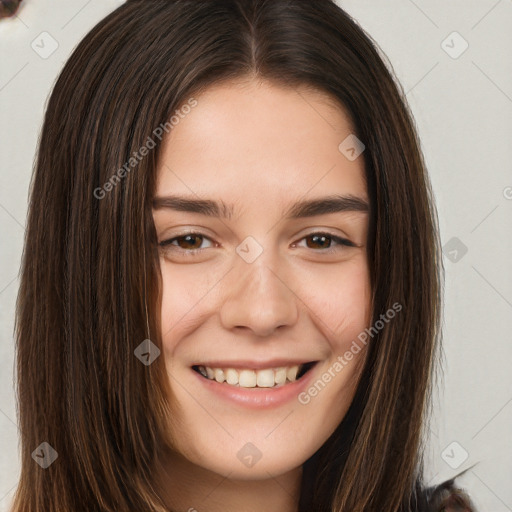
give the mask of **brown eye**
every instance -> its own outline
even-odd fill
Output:
[[[13,16],[16,12],[22,0],[0,0],[0,19],[9,17]]]
[[[190,234],[175,238],[174,240],[178,241],[178,245],[183,249],[192,250],[199,249],[201,245],[202,241],[202,236],[195,234]],[[184,242],[184,247],[180,241]]]
[[[338,250],[342,248],[342,246],[354,247],[354,244],[350,241],[328,233],[319,233],[312,233],[304,237],[303,239],[307,248],[312,249],[319,249],[321,253],[321,251],[328,252]]]
[[[201,248],[201,246],[205,240],[211,243],[210,238],[200,233],[191,232],[183,234],[180,236],[163,241],[159,245],[166,251],[171,251],[175,254],[185,254],[194,255],[206,248]]]
[[[330,247],[330,240],[332,240],[332,237],[322,234],[315,234],[311,235],[307,236],[309,237],[305,237],[305,240],[312,240],[313,242],[313,247],[312,247],[308,244],[309,249],[310,248],[314,248],[327,249]],[[320,245],[320,247],[317,246]]]

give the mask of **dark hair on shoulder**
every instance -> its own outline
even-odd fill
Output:
[[[428,512],[478,512],[468,493],[455,484],[455,480],[474,467],[474,465],[469,468],[459,473],[453,477],[439,484],[426,488],[424,494],[428,503]]]

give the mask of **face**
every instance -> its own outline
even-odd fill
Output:
[[[349,118],[322,93],[306,89],[284,88],[264,82],[231,83],[214,86],[195,98],[197,104],[173,127],[161,151],[153,213],[159,245],[163,289],[161,315],[163,351],[175,412],[170,432],[177,451],[194,464],[231,478],[250,479],[267,478],[299,468],[328,438],[342,420],[352,400],[367,352],[365,344],[353,345],[370,320],[370,289],[366,247],[368,218],[363,156],[348,159],[338,146],[353,133]],[[307,207],[299,208],[301,202],[315,202]]]

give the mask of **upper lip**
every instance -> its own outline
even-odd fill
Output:
[[[282,359],[275,359],[263,361],[245,360],[229,361],[225,360],[221,360],[202,362],[192,365],[195,366],[203,366],[212,368],[255,369],[263,369],[283,367],[288,367],[304,365],[304,364],[317,362],[313,359],[305,359],[295,360],[280,358]]]

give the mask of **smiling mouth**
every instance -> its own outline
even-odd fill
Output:
[[[215,381],[219,383],[235,387],[250,388],[277,388],[294,382],[300,379],[313,368],[318,361],[314,361],[305,364],[290,366],[285,366],[276,368],[260,369],[256,370],[250,369],[218,368],[213,368],[201,365],[195,365],[191,368],[206,379]]]

